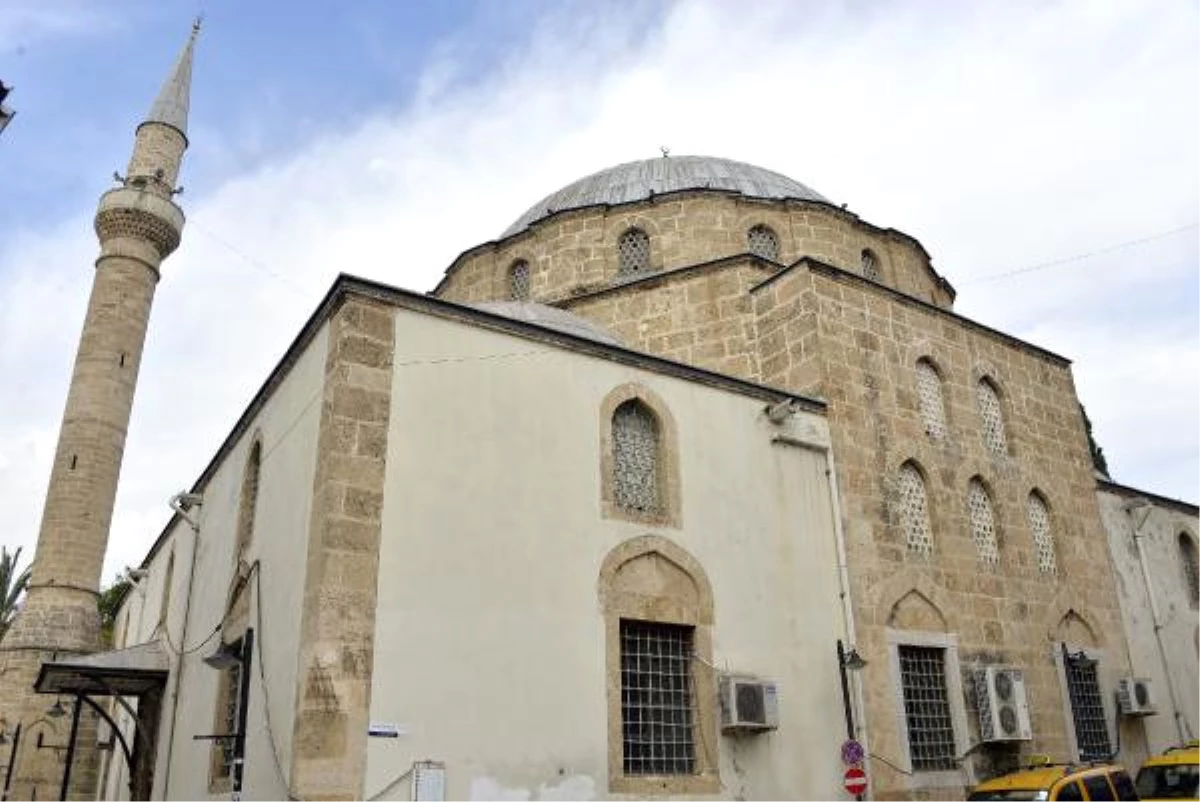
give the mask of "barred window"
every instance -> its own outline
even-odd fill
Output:
[[[242,679],[240,661],[221,672],[217,717],[217,735],[236,735],[238,724],[238,708],[240,697],[240,686]],[[231,776],[234,757],[235,743],[232,738],[224,738],[214,742],[215,750],[213,772],[214,778],[223,779]],[[240,651],[241,641],[237,641],[229,647]]]
[[[518,301],[525,301],[529,299],[530,293],[530,270],[528,262],[524,260],[519,260],[513,263],[509,271],[509,291],[511,300]]]
[[[971,532],[981,562],[988,566],[995,566],[999,561],[999,555],[993,507],[989,494],[983,484],[978,478],[974,478],[969,483],[967,500]]]
[[[621,619],[621,691],[623,763],[625,773],[635,775],[668,775],[691,774],[695,771],[693,692],[690,665],[693,648],[693,632],[692,627]]]
[[[935,440],[941,440],[947,431],[942,384],[939,374],[928,359],[923,358],[918,361],[916,366],[918,399],[921,417],[927,435]]]
[[[946,681],[945,652],[943,648],[906,645],[898,645],[898,653],[910,755],[913,771],[930,771],[951,770],[956,768],[956,747]]]
[[[1047,504],[1035,490],[1028,498],[1027,507],[1029,523],[1033,538],[1037,563],[1039,570],[1044,573],[1053,574],[1057,572],[1055,544]]]
[[[998,390],[991,381],[985,378],[979,381],[977,385],[977,399],[983,424],[983,436],[985,444],[990,451],[997,454],[1003,454],[1007,452],[1007,443]]]
[[[618,274],[622,276],[629,275],[648,270],[650,266],[650,241],[648,235],[639,228],[631,228],[624,232],[618,240]]]
[[[1189,535],[1181,532],[1178,539],[1181,561],[1184,574],[1185,584],[1191,607],[1196,608],[1200,602],[1200,568],[1198,564],[1196,547]]]
[[[873,281],[879,281],[881,277],[877,257],[870,249],[864,249],[861,253],[861,268],[863,277]]]
[[[1112,753],[1097,672],[1097,662],[1082,653],[1065,655],[1064,665],[1079,757],[1083,760],[1098,760],[1110,758]]]
[[[629,400],[618,406],[614,413],[612,423],[614,486],[615,503],[619,508],[640,513],[657,513],[661,512],[659,468],[660,459],[659,426],[653,412],[644,404],[637,400]]]
[[[749,252],[759,257],[773,261],[778,261],[779,246],[777,237],[772,229],[764,225],[756,225],[748,231],[747,238]]]
[[[899,485],[901,509],[901,518],[905,533],[908,551],[929,557],[933,551],[933,541],[929,519],[925,483],[920,471],[911,463],[905,463],[901,468],[899,474]]]

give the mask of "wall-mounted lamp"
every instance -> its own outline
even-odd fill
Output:
[[[773,425],[781,425],[790,417],[799,411],[799,404],[793,399],[787,399],[767,406],[765,412],[768,419]]]
[[[217,670],[229,670],[243,661],[240,647],[234,644],[220,642],[213,654],[202,659],[204,663]]]

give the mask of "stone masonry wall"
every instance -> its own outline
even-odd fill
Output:
[[[548,304],[609,286],[617,276],[617,240],[629,227],[641,227],[650,237],[652,271],[663,271],[748,252],[747,233],[754,225],[765,224],[775,232],[779,243],[778,263],[789,264],[806,255],[858,273],[863,249],[871,249],[877,257],[882,281],[912,295],[948,308],[952,299],[931,275],[927,256],[916,241],[897,232],[875,228],[850,213],[823,204],[797,201],[768,201],[700,190],[670,194],[657,199],[610,208],[594,207],[557,214],[506,240],[481,246],[460,256],[434,294],[447,300],[462,302],[509,299],[508,271],[516,260],[526,260],[530,266],[530,298]]]
[[[394,312],[364,299],[349,297],[331,317],[313,499],[300,639],[291,787],[300,798],[355,799],[363,796],[373,655],[379,548],[394,348]]]
[[[751,313],[749,288],[771,275],[772,268],[765,262],[747,257],[736,261],[625,287],[600,294],[563,302],[561,306],[600,325],[630,348],[746,378],[755,378],[759,372],[754,318]]]
[[[1064,361],[957,322],[938,311],[889,295],[870,283],[832,270],[796,270],[763,288],[758,310],[762,313],[764,382],[826,395],[841,490],[860,654],[869,662],[863,673],[872,752],[903,765],[896,687],[886,641],[888,630],[935,629],[957,635],[962,670],[1001,662],[1024,669],[1035,738],[1021,752],[1046,752],[1058,760],[1070,759],[1066,710],[1053,651],[1062,638],[1100,649],[1110,671],[1127,664],[1112,570],[1095,497],[1095,485],[1082,419],[1068,365]],[[895,478],[900,465],[915,458],[926,479],[935,552],[929,559],[906,549]],[[993,498],[1001,561],[993,568],[982,565],[970,533],[966,500],[968,481],[979,475]],[[940,441],[927,436],[919,413],[914,364],[922,356],[932,358],[942,376],[949,434]],[[974,386],[983,374],[993,378],[1001,393],[1010,453],[997,456],[984,446]],[[1036,487],[1048,500],[1056,544],[1058,574],[1039,572],[1025,507],[1030,491]],[[922,793],[917,784],[875,760],[873,782],[877,799]],[[1016,758],[1015,750],[977,749],[976,769],[985,772]],[[968,744],[977,742],[976,713],[967,694]]]

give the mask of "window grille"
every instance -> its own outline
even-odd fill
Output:
[[[996,529],[992,503],[986,489],[978,479],[972,479],[969,484],[967,501],[968,505],[971,533],[976,545],[981,562],[989,566],[995,566],[999,561],[999,556]]]
[[[237,663],[225,670],[223,679],[220,722],[221,728],[219,735],[236,735],[238,724],[238,707],[240,695],[241,671],[241,664]],[[233,738],[222,738],[215,743],[220,755],[217,770],[217,776],[222,778],[231,776],[235,750],[235,742]]]
[[[977,385],[977,399],[983,423],[983,435],[985,444],[990,451],[997,454],[1003,454],[1007,452],[1007,445],[1001,408],[998,392],[991,382],[986,379],[981,379]]]
[[[1029,496],[1027,508],[1029,522],[1033,537],[1038,567],[1041,572],[1052,574],[1056,573],[1056,554],[1048,510],[1045,503],[1037,494],[1033,493]]]
[[[530,271],[528,262],[524,260],[518,260],[511,266],[509,274],[509,287],[511,300],[518,301],[525,301],[529,299],[530,291]]]
[[[691,627],[622,619],[620,623],[621,639],[621,683],[623,742],[623,766],[626,774],[680,775],[694,773],[695,767],[693,696],[690,663],[693,650],[693,632]]]
[[[924,480],[919,471],[912,464],[905,464],[900,469],[899,484],[901,507],[901,516],[909,551],[925,556],[930,556],[933,551],[933,542],[928,514],[926,491]]]
[[[1185,533],[1179,533],[1179,546],[1186,587],[1192,609],[1196,608],[1200,602],[1200,568],[1198,564],[1196,547],[1189,536]]]
[[[861,263],[862,275],[866,278],[873,281],[879,281],[881,277],[878,264],[878,260],[875,254],[871,250],[867,249],[862,251],[861,256]]]
[[[929,771],[952,770],[956,768],[956,747],[946,682],[945,661],[945,650],[941,648],[899,645],[898,652],[910,755],[913,771]]]
[[[1109,759],[1112,753],[1097,673],[1097,662],[1081,654],[1074,655],[1066,654],[1064,664],[1078,750],[1081,760],[1094,760]]]
[[[650,266],[650,241],[646,233],[640,229],[633,228],[623,232],[618,241],[618,255],[619,259],[618,274],[623,276],[649,270]]]
[[[935,369],[927,359],[917,361],[917,386],[919,407],[926,434],[933,439],[939,440],[946,435],[946,424],[944,402],[941,380]]]
[[[632,399],[620,405],[614,413],[612,424],[614,483],[615,504],[622,509],[643,513],[656,513],[661,512],[659,476],[659,437],[658,424],[652,412],[644,404]]]
[[[768,227],[764,225],[756,225],[750,229],[747,236],[749,252],[759,257],[777,262],[779,249],[778,240],[775,233]]]

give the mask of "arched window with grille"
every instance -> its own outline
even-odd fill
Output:
[[[873,281],[879,281],[881,277],[878,259],[874,252],[869,249],[865,249],[861,251],[860,262],[863,277]]]
[[[1179,549],[1185,584],[1191,607],[1194,609],[1200,606],[1200,566],[1198,566],[1197,549],[1193,539],[1185,532],[1181,532],[1178,537]]]
[[[968,485],[967,503],[971,534],[976,546],[980,562],[987,566],[994,567],[999,563],[999,552],[997,530],[991,497],[980,478],[975,476]]]
[[[946,436],[947,430],[942,380],[937,370],[929,358],[921,358],[916,365],[916,372],[919,409],[925,432],[931,439],[940,440]]]
[[[779,246],[778,239],[774,231],[767,226],[762,224],[751,227],[747,234],[747,246],[750,253],[767,260],[778,261],[779,253]]]
[[[522,259],[514,262],[509,269],[508,281],[510,299],[516,301],[528,301],[530,296],[530,272],[529,263]]]
[[[618,242],[618,274],[624,276],[646,271],[650,269],[650,241],[648,235],[642,230],[638,228],[630,228],[620,235]]]
[[[928,557],[932,555],[934,546],[929,516],[925,479],[919,468],[912,462],[907,462],[899,469],[898,482],[900,509],[900,517],[904,531],[907,548],[910,553]]]
[[[614,413],[612,423],[614,500],[619,509],[640,514],[657,514],[661,512],[660,428],[654,413],[643,403],[634,398],[619,405]]]
[[[1036,560],[1039,571],[1048,574],[1057,574],[1056,549],[1051,517],[1047,503],[1040,493],[1036,490],[1030,493],[1027,502],[1027,511],[1030,529],[1032,534]]]
[[[977,401],[983,426],[982,434],[984,443],[988,450],[996,454],[1006,454],[1008,450],[1007,439],[1003,417],[999,391],[994,383],[986,377],[979,380],[976,386]]]

